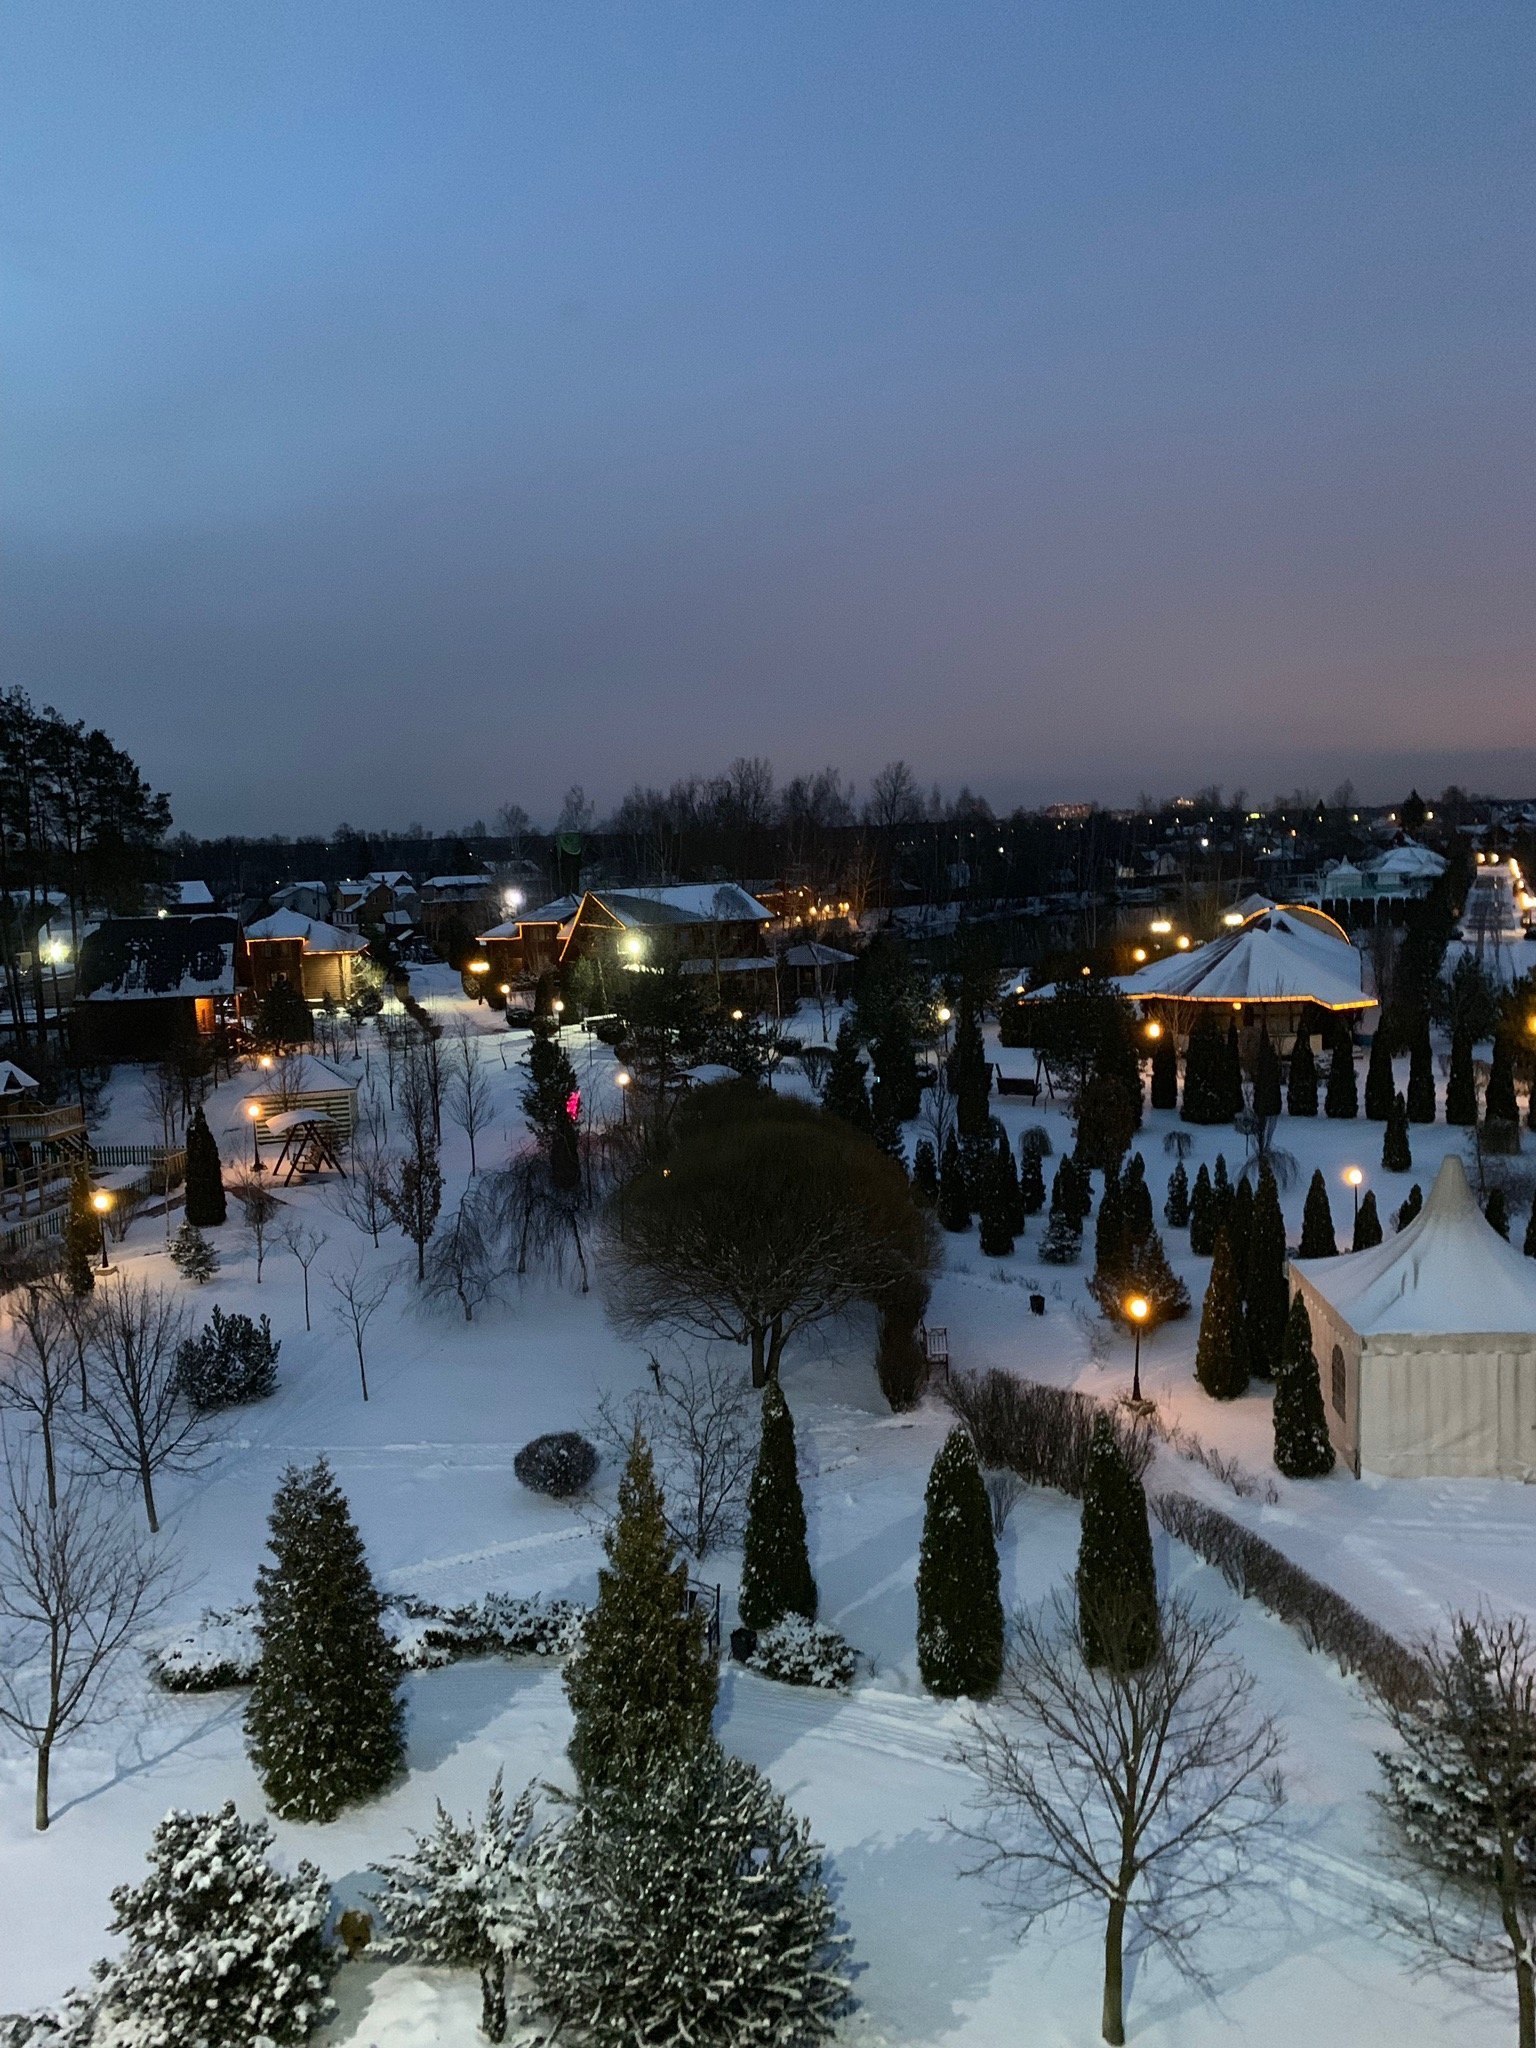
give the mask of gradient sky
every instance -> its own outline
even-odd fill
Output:
[[[1293,783],[1536,785],[1534,12],[1526,0],[1124,0],[755,0],[296,0],[1,0],[0,675],[127,743],[194,832],[468,820],[512,799],[547,819],[574,778],[607,806],[626,786],[765,752],[784,773],[835,760],[862,782],[890,755],[1005,804],[1240,780],[1262,794]]]

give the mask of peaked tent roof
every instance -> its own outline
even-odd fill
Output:
[[[1445,1158],[1425,1206],[1414,1221],[1379,1247],[1326,1259],[1293,1262],[1296,1272],[1362,1336],[1397,1335],[1536,1334],[1536,1267],[1494,1230],[1479,1209],[1458,1156]]]
[[[1122,993],[1133,999],[1158,998],[1236,1002],[1315,1002],[1333,1009],[1374,1007],[1374,998],[1364,991],[1364,958],[1327,918],[1301,914],[1300,907],[1287,906],[1255,913],[1242,926],[1186,952],[1170,954],[1119,980]]]
[[[320,953],[358,953],[366,950],[367,942],[355,931],[346,931],[325,921],[309,917],[284,906],[246,927],[245,935],[248,940],[302,940],[309,951]]]
[[[12,1061],[4,1060],[0,1062],[0,1096],[12,1095],[36,1090],[40,1084]]]

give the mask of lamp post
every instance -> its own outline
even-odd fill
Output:
[[[110,1272],[106,1227],[106,1219],[113,1205],[113,1197],[107,1189],[98,1189],[91,1195],[91,1205],[98,1218],[100,1242],[100,1270],[104,1273]]]
[[[619,1069],[615,1076],[615,1084],[620,1091],[623,1105],[623,1119],[626,1126],[628,1119],[628,1100],[632,1077],[627,1070]]]
[[[562,1027],[562,1019],[565,1005],[562,999],[556,997],[551,1004],[551,1012],[555,1020],[556,1038],[558,1044]]]
[[[253,1099],[246,1104],[246,1112],[251,1125],[252,1137],[252,1167],[254,1172],[261,1173],[263,1168],[259,1155],[258,1123],[262,1115],[262,1105]]]
[[[943,1052],[946,1059],[949,1051],[949,1028],[952,1016],[952,1010],[946,1005],[941,1004],[936,1011],[936,1018],[943,1031]]]
[[[1150,1312],[1150,1305],[1145,1297],[1135,1295],[1128,1299],[1125,1306],[1133,1325],[1135,1345],[1133,1371],[1132,1404],[1139,1407],[1143,1400],[1140,1379],[1140,1357],[1142,1330]]]
[[[1365,1178],[1363,1171],[1357,1166],[1351,1166],[1346,1169],[1343,1177],[1352,1190],[1353,1200],[1353,1219],[1356,1230],[1358,1225],[1360,1190]]]

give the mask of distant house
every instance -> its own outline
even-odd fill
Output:
[[[270,900],[274,909],[295,911],[301,916],[329,922],[332,918],[331,892],[327,884],[319,880],[304,880],[288,884],[272,892]]]
[[[500,888],[496,878],[488,872],[465,875],[441,875],[427,878],[420,887],[419,925],[435,943],[440,943],[456,922],[468,934],[494,916],[501,904]]]
[[[334,902],[334,923],[345,929],[391,928],[398,930],[415,924],[420,912],[420,895],[408,871],[373,871],[359,880],[343,880],[337,884]]]
[[[166,914],[172,916],[199,916],[211,913],[216,909],[214,896],[208,884],[201,880],[186,880],[172,883],[164,906]]]
[[[311,1003],[322,1003],[327,997],[342,1004],[352,995],[355,964],[367,951],[367,942],[362,935],[288,909],[280,909],[246,927],[241,979],[258,999],[279,981],[285,981]]]
[[[774,919],[768,907],[737,883],[646,888],[588,890],[578,897],[569,896],[477,933],[477,941],[490,965],[489,981],[512,986],[525,985],[552,968],[592,959],[617,972],[677,963],[685,973],[749,980],[772,973],[774,964],[765,936]]]
[[[216,915],[106,919],[82,939],[78,953],[73,1021],[76,1048],[84,1058],[155,1059],[192,1035],[211,1035],[221,1024],[237,1022],[240,1009],[235,966],[240,934],[234,917]]]

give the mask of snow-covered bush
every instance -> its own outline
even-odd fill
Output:
[[[121,1955],[95,1967],[99,2016],[94,2038],[132,2043],[137,2048],[245,2048],[261,2043],[280,2048],[303,2043],[333,2009],[326,1992],[337,1958],[324,1932],[331,1902],[328,1882],[314,1865],[302,1861],[290,1877],[267,1861],[273,1835],[265,1822],[243,1822],[229,1801],[216,1814],[173,1811],[156,1827],[150,1852],[151,1874],[141,1885],[115,1888],[110,1932],[125,1937]]]
[[[482,2030],[493,2043],[505,2040],[507,2020],[506,1978],[508,1967],[521,1968],[534,1916],[534,1860],[530,1854],[534,1800],[531,1786],[506,1810],[499,1770],[482,1821],[458,1825],[439,1803],[433,1829],[417,1837],[410,1854],[373,1868],[383,1885],[375,1898],[394,1950],[422,1964],[476,1968],[482,1988]]]
[[[835,1629],[793,1614],[758,1634],[756,1647],[747,1661],[749,1668],[785,1683],[842,1690],[851,1684],[857,1669],[857,1653]]]
[[[764,1776],[711,1741],[678,1756],[656,1755],[653,1767],[596,1790],[549,1845],[541,1873],[541,1910],[528,1963],[542,2005],[557,2027],[595,2048],[688,2043],[690,2048],[813,2048],[832,2037],[848,1999],[843,1959],[818,1847]]]
[[[93,1999],[73,1989],[60,2006],[28,2014],[0,2014],[0,2048],[91,2048],[97,2008]]]
[[[532,1440],[518,1451],[514,1459],[514,1470],[519,1481],[531,1490],[558,1498],[565,1498],[585,1492],[597,1470],[600,1460],[596,1447],[577,1431],[562,1431],[543,1435]]]
[[[491,1593],[482,1600],[450,1609],[414,1599],[385,1602],[380,1620],[404,1671],[443,1667],[469,1657],[485,1655],[567,1657],[579,1646],[586,1610],[577,1602]],[[205,1612],[196,1627],[153,1652],[150,1661],[151,1676],[169,1691],[200,1692],[253,1683],[261,1653],[256,1631],[257,1610],[253,1604]]]
[[[1028,1380],[1009,1372],[994,1370],[980,1374],[953,1374],[945,1388],[946,1398],[966,1425],[983,1466],[1012,1470],[1029,1483],[1046,1485],[1081,1498],[1094,1422],[1101,1405],[1089,1395]],[[1155,1448],[1147,1427],[1114,1416],[1122,1453],[1135,1477],[1143,1477]]]
[[[169,1256],[179,1272],[194,1285],[206,1284],[220,1268],[219,1255],[191,1222],[183,1222],[171,1246]]]
[[[240,1312],[226,1316],[216,1305],[209,1323],[195,1336],[181,1343],[177,1353],[177,1366],[182,1388],[195,1408],[208,1411],[267,1398],[275,1389],[280,1341],[272,1338],[269,1320],[264,1314],[258,1322]]]

